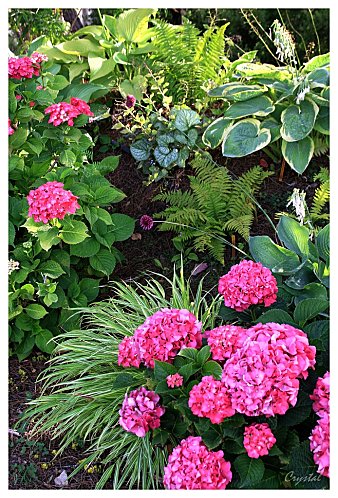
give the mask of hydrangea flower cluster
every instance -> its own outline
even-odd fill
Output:
[[[269,451],[276,442],[276,439],[267,423],[258,423],[245,427],[244,434],[244,448],[246,449],[247,453],[250,458],[258,458],[261,456],[268,455]]]
[[[310,399],[314,401],[313,405],[313,409],[319,417],[323,416],[325,412],[329,414],[330,406],[330,373],[326,372],[322,378],[320,376],[317,380],[316,386],[314,390],[312,395],[310,395]]]
[[[15,57],[8,58],[8,76],[13,79],[32,78],[34,74],[34,76],[39,76],[39,65],[34,63],[30,57],[23,57],[19,58]]]
[[[84,101],[80,99],[73,97],[70,100],[70,104],[75,107],[78,111],[78,115],[83,114],[93,117],[95,115],[94,114],[90,109],[89,105]]]
[[[249,336],[242,348],[235,353],[225,364],[223,371],[222,379],[228,391],[233,407],[237,412],[252,416],[264,415],[271,416],[278,414],[282,415],[292,406],[296,405],[299,386],[298,378],[307,378],[307,368],[314,368],[316,348],[309,345],[307,336],[304,332],[286,324],[268,323],[266,324],[258,324],[247,331]]]
[[[15,131],[12,127],[11,125],[11,121],[12,120],[8,119],[8,135],[13,135]]]
[[[49,123],[53,124],[53,126],[58,126],[63,123],[67,122],[68,126],[73,126],[74,124],[73,120],[81,114],[78,108],[71,104],[66,102],[58,102],[60,103],[53,104],[44,110],[45,114],[50,114],[48,122]]]
[[[119,345],[118,352],[118,365],[124,367],[135,367],[139,369],[140,363],[137,346],[135,342],[134,337],[125,337]]]
[[[44,54],[37,52],[33,52],[30,57],[30,58],[34,65],[40,64],[43,62],[47,62],[48,60],[48,56]]]
[[[188,404],[193,414],[202,417],[209,418],[213,424],[220,424],[225,418],[230,417],[235,414],[235,410],[231,407],[231,400],[228,394],[228,390],[221,381],[215,380],[213,376],[204,376],[199,384],[193,386],[189,394],[189,399]]]
[[[164,308],[149,316],[143,324],[137,328],[134,334],[135,348],[131,354],[136,350],[139,361],[144,363],[147,367],[154,368],[154,360],[165,361],[171,363],[179,351],[185,347],[200,348],[202,343],[201,324],[192,313],[185,309],[170,309]],[[123,350],[119,356],[119,361],[132,362],[131,358],[127,359]]]
[[[232,266],[231,270],[225,275],[220,278],[218,288],[219,293],[223,295],[225,306],[232,308],[240,312],[245,310],[254,304],[264,304],[266,308],[276,302],[278,289],[276,279],[268,268],[263,267],[261,263],[256,263],[252,261],[242,260],[239,264]]]
[[[159,404],[160,396],[153,391],[148,391],[145,387],[141,387],[125,395],[121,410],[119,412],[120,416],[119,423],[127,432],[135,433],[138,437],[144,437],[147,432],[151,429],[157,429],[160,425],[160,417],[165,413],[165,409]]]
[[[247,334],[247,330],[239,326],[231,325],[224,325],[205,332],[205,334],[212,356],[213,360],[224,360],[230,357],[238,351],[243,345],[248,336]]]
[[[314,461],[318,468],[317,472],[325,477],[329,477],[330,457],[330,373],[326,372],[322,378],[318,378],[314,391],[310,398],[314,401],[313,408],[316,413],[320,417],[317,424],[312,431],[310,438],[310,448],[313,453]]]
[[[175,373],[175,374],[167,376],[166,379],[167,384],[169,388],[173,388],[182,386],[183,384],[183,378],[179,373]]]
[[[64,190],[64,184],[56,181],[48,182],[35,189],[30,191],[27,197],[29,207],[28,216],[33,217],[35,222],[42,222],[46,224],[50,220],[55,218],[62,219],[68,214],[74,214],[80,207],[77,201],[78,197],[68,190]]]
[[[213,452],[208,450],[202,442],[201,437],[197,437],[189,436],[180,443],[173,451],[169,457],[168,464],[164,469],[164,484],[167,489],[183,489],[187,490],[202,489],[206,490],[225,489],[232,479],[232,475],[230,462],[225,461],[223,457],[223,451]]]

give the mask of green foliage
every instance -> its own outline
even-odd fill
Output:
[[[156,217],[164,220],[160,226],[160,230],[170,230],[180,233],[179,240],[185,243],[193,239],[193,247],[198,251],[204,251],[208,249],[213,257],[224,264],[224,253],[226,242],[224,238],[225,233],[237,233],[247,240],[255,211],[254,196],[269,173],[263,172],[259,166],[252,168],[236,180],[232,180],[230,175],[226,168],[217,165],[207,156],[197,156],[191,164],[197,176],[190,176],[190,190],[185,192],[177,191],[157,195],[155,199],[164,201],[170,205],[163,212],[156,214]]]
[[[319,173],[314,176],[314,180],[320,181],[320,185],[315,190],[310,209],[310,215],[311,219],[314,223],[320,220],[329,220],[329,214],[324,212],[330,199],[330,189],[329,172],[327,168],[321,168]]]

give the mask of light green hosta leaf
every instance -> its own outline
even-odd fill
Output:
[[[127,239],[131,236],[134,231],[135,225],[135,220],[127,215],[118,213],[111,214],[111,220],[113,224],[113,231],[116,241],[123,241]]]
[[[147,160],[150,156],[151,149],[151,145],[149,141],[147,139],[143,138],[140,140],[135,141],[137,142],[132,143],[130,147],[130,151],[132,155],[136,161],[142,161]]]
[[[309,240],[310,234],[309,229],[302,225],[298,222],[292,218],[286,216],[282,216],[277,226],[277,231],[279,239],[283,242],[286,247],[297,254],[302,257],[307,257],[309,254]]]
[[[319,113],[318,113],[315,124],[314,125],[314,130],[326,135],[330,135],[330,112],[329,107],[320,107]]]
[[[154,156],[157,161],[161,167],[166,168],[171,165],[178,160],[178,149],[171,149],[167,147],[156,147],[154,150]]]
[[[326,53],[328,54],[323,54],[315,57],[308,61],[304,66],[303,70],[307,72],[309,72],[313,71],[318,68],[327,67],[330,65],[330,53]]]
[[[73,34],[72,38],[77,38],[84,35],[88,34],[98,38],[102,37],[104,27],[102,26],[96,25],[92,25],[90,26],[86,26],[78,30]]]
[[[39,53],[42,53],[48,56],[49,60],[58,60],[67,63],[75,63],[79,60],[77,56],[63,51],[56,47],[42,46],[40,47],[39,48]]]
[[[254,115],[261,116],[265,116],[273,112],[275,108],[272,102],[268,97],[262,95],[245,101],[233,103],[225,112],[224,117],[228,119],[235,119],[248,116]]]
[[[305,137],[304,139],[296,142],[288,142],[282,139],[282,154],[286,161],[297,173],[302,174],[306,169],[312,158],[314,150],[314,145],[313,140],[309,137]]]
[[[89,53],[98,55],[104,58],[105,52],[104,48],[100,46],[97,42],[84,38],[82,39],[75,39],[59,44],[55,47],[65,53],[74,55],[79,56],[83,56],[88,57]]]
[[[101,92],[106,93],[110,90],[104,86],[100,84],[86,83],[88,84],[79,84],[71,85],[63,92],[63,99],[67,98],[74,97],[81,99],[87,102],[95,95],[96,96]]]
[[[263,148],[269,144],[271,140],[271,134],[269,130],[260,128],[260,122],[257,120],[249,118],[241,121],[229,128],[223,142],[222,151],[223,156],[230,157],[242,157],[250,154]]]
[[[199,125],[201,121],[198,114],[194,111],[190,109],[180,109],[176,112],[175,116],[174,125],[177,130],[184,132],[188,131],[188,130],[194,126]]]
[[[99,57],[89,57],[88,59],[90,70],[90,80],[91,82],[105,76],[112,74],[116,65],[116,61],[112,58],[111,59],[107,59]]]
[[[139,9],[131,9],[126,11],[119,15],[119,16],[112,25],[108,26],[108,29],[112,29],[112,34],[118,37],[119,41],[125,41],[129,43],[138,43],[147,40],[148,25],[149,17],[156,12],[157,9],[137,8]]]
[[[264,266],[272,270],[277,267],[278,267],[280,274],[285,275],[291,274],[300,266],[300,261],[298,257],[295,253],[276,244],[267,236],[257,236],[249,238],[249,246],[251,254],[256,262],[260,262]]]
[[[260,77],[274,79],[279,81],[283,81],[291,79],[291,75],[287,68],[280,68],[273,65],[268,64],[250,63],[245,63],[237,66],[236,71],[237,71],[247,77],[252,78],[256,78]]]
[[[67,67],[69,74],[69,78],[70,84],[77,76],[82,75],[86,72],[85,71],[89,69],[88,63],[86,62],[78,62],[76,63],[72,63],[67,65]]]
[[[268,90],[265,86],[259,85],[248,85],[236,83],[227,83],[211,90],[207,93],[211,97],[218,97],[223,98],[231,102],[242,101],[248,100],[255,97],[260,96]]]
[[[202,137],[202,140],[204,144],[212,148],[216,148],[222,141],[229,128],[233,125],[234,121],[220,117],[210,124],[206,129]]]
[[[288,142],[295,142],[303,139],[310,133],[313,128],[319,109],[315,103],[309,100],[304,100],[298,105],[291,105],[281,113],[281,120],[282,124],[281,131],[281,135],[284,140]]]
[[[112,273],[116,265],[116,260],[114,256],[108,249],[102,248],[97,254],[89,259],[90,264],[92,268],[103,273],[108,276]]]
[[[77,244],[81,242],[90,235],[86,234],[87,230],[87,226],[83,222],[65,219],[62,228],[59,233],[60,238],[67,244]]]
[[[320,256],[324,261],[328,261],[330,256],[330,226],[329,224],[319,231],[317,235],[315,240],[317,249]]]

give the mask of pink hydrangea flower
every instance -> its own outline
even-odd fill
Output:
[[[20,95],[15,95],[16,100],[21,101],[22,100],[22,96]]]
[[[233,266],[228,273],[220,278],[218,288],[219,293],[223,295],[225,306],[229,307],[241,312],[245,310],[254,304],[264,304],[266,308],[276,302],[278,289],[276,280],[269,269],[262,266],[262,264],[247,260],[243,260],[238,264]]]
[[[45,109],[44,113],[50,115],[48,122],[53,124],[53,126],[58,126],[63,123],[67,122],[68,125],[71,126],[74,124],[73,119],[79,116],[80,114],[79,110],[71,104],[64,102],[60,102],[52,105]]]
[[[11,121],[8,117],[8,135],[13,135],[15,131],[11,126]]]
[[[235,414],[235,410],[231,407],[231,401],[227,389],[222,382],[214,379],[213,376],[204,376],[199,384],[193,386],[189,394],[188,404],[193,414],[202,417],[209,418],[213,424],[220,424],[225,418],[230,417]]]
[[[153,219],[148,215],[142,215],[139,222],[142,229],[146,230],[150,230],[153,227],[154,223]]]
[[[27,197],[29,207],[28,216],[32,216],[35,222],[39,222],[48,223],[48,221],[55,218],[62,219],[68,214],[74,214],[80,207],[77,201],[78,197],[68,190],[64,190],[64,184],[52,180],[52,182],[47,182],[36,189],[30,191]]]
[[[232,402],[232,406],[236,411],[251,416],[265,415],[272,416],[285,413],[289,407],[296,405],[299,386],[298,378],[307,378],[307,368],[314,368],[316,348],[309,345],[307,336],[304,332],[285,324],[268,323],[263,325],[259,324],[247,330],[249,336],[242,348],[235,353],[224,365],[222,380],[227,388]]]
[[[19,58],[15,57],[8,58],[8,76],[14,79],[31,78],[34,76],[32,75],[39,76],[39,67],[35,66],[31,58],[27,57],[23,57]]]
[[[310,395],[310,399],[314,401],[313,405],[313,409],[317,414],[319,416],[323,416],[325,412],[329,414],[330,406],[330,373],[326,372],[322,378],[320,376],[317,380],[316,386],[312,395]]]
[[[239,326],[231,325],[224,325],[205,332],[212,356],[213,360],[224,360],[231,357],[236,351],[242,347],[248,336],[247,334],[247,330]]]
[[[129,367],[133,366],[134,367],[139,368],[140,364],[137,347],[135,343],[134,337],[125,337],[119,345],[118,360],[118,365],[124,367]]]
[[[34,65],[35,64],[39,64],[43,62],[47,62],[48,60],[48,56],[44,54],[42,54],[38,52],[33,52],[30,57],[30,58]]]
[[[126,105],[129,109],[130,108],[134,107],[136,102],[136,98],[132,95],[127,95],[126,100]]]
[[[138,347],[140,360],[148,367],[154,368],[154,360],[165,361],[171,363],[179,351],[185,347],[200,348],[202,344],[201,324],[194,315],[185,309],[170,309],[164,308],[147,318],[145,322],[135,330],[134,336]]]
[[[90,109],[89,105],[84,101],[80,99],[72,97],[70,100],[70,104],[74,106],[78,111],[79,114],[84,114],[90,116],[94,116],[94,114]]]
[[[268,455],[269,451],[276,442],[276,439],[267,423],[258,423],[245,427],[244,434],[244,448],[246,449],[247,453],[250,458],[258,458],[261,456]]]
[[[191,436],[181,441],[179,445],[175,448],[169,457],[168,464],[164,469],[164,484],[167,489],[179,489],[192,490],[196,489],[211,490],[217,489],[224,490],[232,479],[232,475],[230,462],[225,461],[223,451],[212,452],[206,448],[202,441],[202,437],[196,437]]]
[[[317,472],[322,475],[326,477],[330,477],[330,415],[326,412],[324,412],[323,416],[319,419],[317,424],[312,431],[310,438],[310,449],[313,453],[314,462],[318,467]]]
[[[172,388],[179,387],[183,385],[183,378],[179,373],[175,373],[175,374],[167,376],[166,379],[166,380],[168,387]]]
[[[159,395],[152,391],[148,391],[145,387],[141,387],[125,395],[121,410],[119,412],[120,416],[119,423],[127,432],[135,433],[138,437],[144,437],[149,430],[160,427],[160,417],[165,413],[165,409],[159,404],[160,399]]]

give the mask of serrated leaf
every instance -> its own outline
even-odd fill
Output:
[[[260,482],[263,477],[265,469],[263,461],[259,458],[255,459],[250,458],[246,453],[242,455],[238,456],[234,462],[234,466],[240,477],[240,481],[239,488],[250,488],[254,486]]]
[[[114,255],[107,249],[101,248],[99,252],[95,255],[91,257],[89,261],[92,268],[103,273],[108,276],[112,273],[116,265],[116,259]]]
[[[60,264],[55,261],[50,260],[40,264],[40,265],[37,269],[38,271],[47,276],[53,278],[57,278],[61,275],[65,273],[65,272],[60,265]]]
[[[71,220],[64,220],[62,228],[59,233],[59,237],[67,244],[77,244],[81,242],[86,238],[90,236],[87,233],[87,226],[83,222]]]
[[[35,336],[35,343],[38,348],[42,351],[46,353],[50,354],[54,351],[55,343],[51,340],[53,339],[53,335],[49,330],[43,329]]]
[[[301,325],[304,325],[308,321],[327,309],[329,304],[327,300],[320,299],[316,298],[310,298],[302,300],[298,303],[295,309],[294,314],[295,321]]]
[[[127,240],[131,236],[134,231],[135,227],[135,220],[127,215],[118,213],[111,214],[111,220],[113,224],[113,231],[116,241],[122,241]]]
[[[165,380],[168,375],[172,375],[178,372],[175,366],[169,363],[156,360],[154,360],[154,376],[156,380],[160,381]]]
[[[221,365],[215,361],[211,360],[212,361],[208,361],[203,365],[202,370],[203,377],[204,376],[208,376],[212,375],[215,379],[220,380],[221,380],[222,374],[222,370],[223,372]]]
[[[29,304],[25,309],[27,315],[35,320],[38,320],[44,317],[47,313],[47,312],[44,307],[38,304]]]
[[[76,256],[84,258],[91,257],[98,253],[100,249],[100,244],[97,240],[92,237],[88,237],[80,243],[71,245],[70,249],[70,253],[72,256]]]

